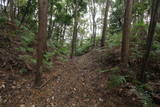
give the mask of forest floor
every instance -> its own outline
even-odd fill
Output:
[[[76,57],[72,60],[65,62],[60,61],[54,59],[54,66],[52,71],[43,73],[43,82],[39,89],[33,87],[34,77],[32,73],[26,76],[22,76],[14,71],[10,72],[6,72],[0,71],[0,107],[141,107],[141,105],[136,101],[134,97],[130,96],[126,96],[122,89],[120,92],[112,90],[109,91],[107,87],[108,75],[109,74],[96,71],[101,70],[101,66],[97,62],[95,57],[97,57],[93,51],[79,57]],[[106,68],[108,67],[110,66],[106,66]]]

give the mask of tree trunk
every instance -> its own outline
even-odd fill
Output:
[[[77,34],[77,30],[78,20],[77,11],[78,3],[77,5],[77,0],[76,1],[75,5],[75,9],[74,13],[75,11],[74,22],[74,26],[72,40],[71,53],[70,58],[71,56],[71,60],[72,59],[76,52],[76,48]]]
[[[92,0],[92,8],[91,12],[92,10],[92,14],[93,28],[93,47],[95,47],[96,43],[96,28],[97,30],[96,25],[96,20],[95,22],[96,13],[95,0]]]
[[[48,39],[52,36],[52,32],[53,28],[52,30],[53,25],[52,27],[53,23],[53,19],[52,21],[53,17],[53,3],[51,3],[50,9],[50,13],[51,13],[49,22],[48,31]]]
[[[28,0],[27,3],[27,7],[26,5],[25,11],[23,15],[21,20],[21,24],[19,25],[23,24],[24,21],[26,16],[27,15],[29,10],[29,6],[31,5],[31,0]]]
[[[107,21],[109,8],[109,0],[107,0],[105,10],[104,20],[103,23],[103,27],[101,41],[101,47],[104,47],[105,45],[106,34],[107,26]]]
[[[38,3],[39,8],[38,11],[39,25],[37,39],[37,63],[36,67],[35,80],[35,85],[39,85],[41,82],[41,73],[43,70],[43,56],[45,49],[46,44],[47,30],[47,21],[48,5],[48,0],[39,0]]]
[[[123,27],[123,31],[122,44],[121,53],[121,57],[122,71],[127,71],[128,61],[129,51],[128,53],[129,49],[129,37],[131,33],[131,28],[132,14],[132,10],[133,0],[128,0],[126,1],[125,10],[124,23]]]
[[[158,8],[158,21],[160,24],[160,5]]]
[[[150,51],[152,46],[153,38],[155,31],[156,26],[158,19],[158,9],[160,5],[160,0],[153,0],[152,3],[153,1],[152,5],[152,9],[151,16],[150,25],[149,26],[147,39],[146,44],[146,51],[143,58],[143,63],[140,76],[139,75],[140,78],[138,79],[142,82],[145,82],[146,80],[145,74],[146,68],[148,66],[146,66],[148,62],[149,54],[150,56]]]
[[[65,24],[63,27],[63,30],[61,36],[61,42],[60,42],[62,47],[63,47],[65,39],[66,26]]]
[[[10,20],[13,21],[14,17],[14,0],[10,0],[9,3],[10,1]]]
[[[144,13],[143,12],[140,16],[140,22],[143,22],[144,17]],[[144,0],[140,0],[140,3],[144,4]]]

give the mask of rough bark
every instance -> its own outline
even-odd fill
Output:
[[[129,37],[131,34],[131,28],[132,14],[132,10],[133,0],[128,0],[126,1],[125,10],[124,23],[123,27],[123,31],[122,44],[121,53],[121,57],[122,71],[127,71],[127,67],[128,63],[129,51],[128,53],[129,49]]]
[[[48,5],[48,0],[39,0],[38,3],[39,8],[38,11],[39,25],[37,39],[37,62],[36,66],[35,81],[35,85],[39,85],[41,82],[41,73],[43,69],[43,55],[45,50],[47,33],[47,21]]]
[[[78,22],[78,18],[77,13],[78,15],[77,11],[78,13],[77,9],[78,7],[77,0],[76,1],[75,5],[75,9],[74,13],[75,11],[74,22],[74,26],[72,40],[71,53],[70,58],[71,56],[71,60],[72,59],[76,52],[76,48],[77,34],[77,28]]]
[[[146,67],[147,69],[148,60],[150,53],[152,45],[154,35],[156,26],[158,19],[158,9],[160,5],[160,0],[153,0],[152,3],[153,1],[152,5],[152,9],[151,16],[150,25],[149,26],[147,39],[146,44],[146,51],[143,58],[143,62],[140,76],[139,80],[143,82],[145,82],[146,78],[145,75]]]
[[[106,34],[107,26],[107,21],[109,8],[109,0],[107,0],[105,9],[105,13],[103,23],[102,35],[101,40],[101,47],[104,47],[105,45]]]

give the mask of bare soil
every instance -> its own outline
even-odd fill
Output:
[[[108,77],[107,73],[96,72],[101,69],[101,67],[96,61],[94,58],[94,55],[93,51],[82,56],[74,58],[74,59],[67,62],[63,62],[58,60],[54,61],[54,66],[52,71],[43,73],[43,81],[42,85],[38,88],[33,87],[34,76],[31,74],[26,76],[22,76],[17,73],[17,71],[7,71],[9,72],[0,71],[0,107],[141,107],[141,105],[135,101],[132,97],[123,96],[117,92],[115,91],[108,91],[107,84]]]

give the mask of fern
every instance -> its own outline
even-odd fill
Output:
[[[112,89],[118,86],[124,84],[122,83],[126,83],[126,78],[125,80],[126,77],[125,76],[113,75],[112,75],[108,83],[109,88]]]
[[[137,87],[138,94],[140,98],[141,103],[145,106],[143,107],[154,107],[154,105],[151,97],[151,93],[145,90],[146,87],[149,87],[145,85],[141,85]]]

